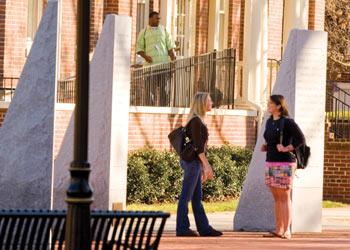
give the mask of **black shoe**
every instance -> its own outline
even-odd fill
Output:
[[[190,229],[186,232],[182,233],[176,233],[176,236],[181,237],[197,237],[199,236],[198,233]]]
[[[223,235],[224,234],[220,231],[216,230],[212,228],[209,232],[209,233],[199,235],[202,237],[218,237]]]

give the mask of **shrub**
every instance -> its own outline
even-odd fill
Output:
[[[179,163],[179,158],[174,151],[160,151],[150,148],[145,148],[129,153],[128,166],[128,175],[127,184],[128,202],[133,203],[175,202],[180,194],[182,181],[182,170]],[[226,144],[219,147],[211,147],[208,151],[208,160],[213,167],[215,176],[214,180],[206,182],[203,187],[203,192],[204,200],[208,201],[215,200],[223,200],[227,198],[237,197],[241,191],[243,183],[252,154],[252,150],[232,146]]]

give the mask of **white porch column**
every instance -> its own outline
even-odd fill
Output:
[[[308,15],[309,5],[308,0],[285,0],[284,10],[283,37],[283,52],[284,50],[288,40],[289,34],[292,29],[308,29]]]
[[[172,26],[173,8],[173,1],[171,0],[162,0],[160,3],[160,16],[161,18],[160,23],[169,31],[173,34]]]
[[[220,11],[220,1],[218,0],[209,0],[209,23],[208,32],[209,36],[208,37],[208,51],[212,51],[216,49],[219,49],[219,40],[220,30],[219,32],[220,26],[220,21],[218,12]]]
[[[268,35],[267,31],[268,15],[268,0],[246,0],[245,3],[244,37],[243,64],[243,101],[249,100],[248,101],[263,108],[266,106],[267,92],[267,53]]]

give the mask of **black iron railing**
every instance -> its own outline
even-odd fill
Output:
[[[57,85],[57,102],[60,103],[75,103],[75,77],[70,77],[63,80],[58,80]]]
[[[210,92],[215,107],[234,108],[235,84],[235,49],[227,49],[223,51],[215,51],[211,53],[201,55],[177,60],[178,61],[141,68],[133,68],[131,74],[131,87],[130,102],[131,106],[150,106],[173,107],[189,107],[193,97],[197,91],[201,91]]]
[[[350,141],[350,93],[339,87],[338,87],[336,82],[327,82],[327,87],[326,110],[326,119],[330,126],[329,129],[330,133],[332,133],[335,140],[341,140]]]
[[[10,102],[12,99],[19,79],[18,77],[6,77],[0,76],[0,101],[6,101]]]

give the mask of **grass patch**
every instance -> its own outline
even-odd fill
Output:
[[[135,210],[156,211],[161,211],[168,212],[172,214],[175,214],[177,209],[177,204],[175,203],[163,203],[159,204],[150,204],[152,205],[144,204],[128,204],[127,206],[127,210]],[[236,210],[238,204],[238,200],[225,200],[227,201],[211,202],[203,202],[205,210],[208,213],[219,212],[232,212]],[[333,208],[350,207],[350,204],[343,203],[330,201],[323,201],[323,208]],[[192,210],[190,209],[190,213],[192,213]]]
[[[348,203],[335,202],[333,201],[326,200],[324,201],[323,202],[323,208],[335,208],[350,207],[350,204]]]
[[[176,213],[177,207],[177,203],[162,203],[160,204],[150,204],[152,205],[144,204],[128,204],[127,206],[127,210],[137,210],[156,211],[161,211],[168,212],[174,214]],[[209,202],[203,202],[204,207],[206,212],[210,213],[217,212],[231,212],[236,210],[238,204],[238,200],[225,200],[227,201]],[[190,204],[189,209],[190,213],[192,213],[191,205]]]

